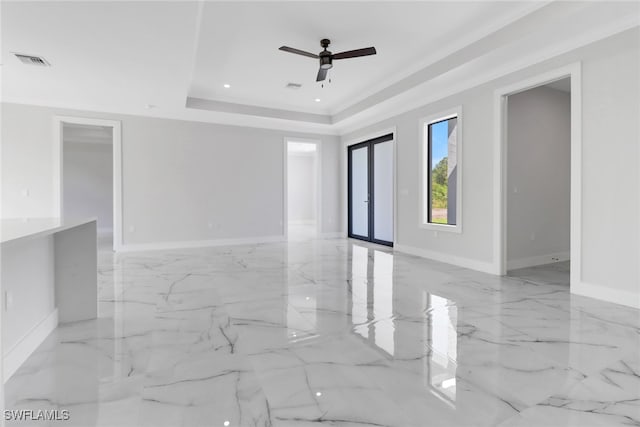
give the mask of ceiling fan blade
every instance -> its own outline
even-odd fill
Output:
[[[372,55],[376,54],[376,49],[373,47],[364,48],[348,51],[338,53],[333,55],[333,59],[344,59],[365,56]]]
[[[323,81],[326,79],[327,73],[328,70],[326,69],[320,68],[318,72],[316,81]]]
[[[279,50],[304,56],[305,56],[317,59],[319,58],[319,56],[315,54],[301,50],[285,46],[280,46]]]

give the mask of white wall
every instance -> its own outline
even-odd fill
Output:
[[[104,233],[111,232],[113,228],[113,147],[111,139],[105,142],[79,142],[63,139],[63,217],[68,218],[78,218],[97,217],[98,231]]]
[[[288,158],[288,172],[287,176],[288,182],[288,221],[291,223],[313,223],[316,219],[316,184],[315,153],[289,153]]]
[[[12,244],[10,248],[5,247],[2,251],[2,270],[1,275],[2,289],[12,300],[8,309],[2,308],[2,337],[3,357],[10,353],[21,340],[36,326],[55,310],[54,283],[54,236],[48,236],[39,238],[23,240]]]
[[[494,90],[579,61],[582,67],[582,235],[582,282],[591,286],[578,292],[640,307],[640,273],[638,269],[639,249],[640,185],[638,173],[640,169],[639,149],[640,129],[637,122],[640,115],[640,30],[636,28],[545,61],[479,86],[342,136],[345,142],[395,126],[397,130],[397,225],[396,248],[489,272],[497,272],[498,260],[493,258],[493,220],[494,174],[493,154]],[[419,227],[419,119],[459,105],[463,107],[463,162],[462,203],[463,230],[461,234],[425,230]],[[616,206],[615,221],[602,220],[602,205]],[[342,163],[347,157],[343,147],[341,155]]]
[[[195,242],[223,239],[262,239],[283,235],[284,147],[285,136],[320,140],[322,157],[322,216],[321,233],[339,232],[339,176],[338,138],[334,136],[305,134],[215,124],[108,114],[15,104],[3,104],[2,185],[2,217],[51,216],[54,207],[52,179],[53,173],[52,120],[55,115],[102,118],[122,121],[123,211],[124,245]],[[25,188],[30,188],[30,197],[24,197],[20,191]]]
[[[507,130],[507,261],[509,269],[549,263],[555,258],[567,259],[570,248],[570,210],[571,110],[570,93],[544,87],[538,87],[508,97]],[[612,212],[616,207],[603,207],[602,212]]]

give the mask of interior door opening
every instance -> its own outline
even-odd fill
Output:
[[[287,140],[287,232],[288,240],[305,240],[317,237],[319,224],[319,204],[318,200],[319,188],[318,176],[319,164],[318,144],[314,142]]]
[[[506,257],[507,275],[534,281],[544,280],[569,286],[570,278],[571,183],[571,83],[569,77],[507,96],[506,181]]]
[[[62,186],[61,213],[63,219],[82,219],[92,217],[97,217],[98,243],[100,247],[111,248],[113,244],[114,222],[114,171],[113,160],[114,156],[113,127],[62,122]]]
[[[360,143],[348,147],[348,237],[368,241],[393,247],[394,235],[394,157],[393,134],[389,134]]]

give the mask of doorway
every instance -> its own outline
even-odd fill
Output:
[[[320,169],[319,146],[318,141],[306,140],[286,139],[286,225],[287,229],[286,233],[288,240],[309,240],[318,236],[320,223],[320,212],[319,191],[320,181],[318,174]]]
[[[111,247],[113,243],[113,131],[112,127],[67,123],[63,123],[62,132],[62,218],[67,219],[96,217],[97,221],[98,247]]]
[[[119,121],[74,117],[55,116],[54,121],[54,151],[58,156],[54,164],[55,213],[63,220],[67,219],[95,217],[97,219],[98,243],[101,248],[117,251],[122,245],[121,226],[122,222],[121,201],[122,194],[121,183],[121,127]]]
[[[348,237],[368,241],[393,247],[394,233],[394,157],[393,134],[386,135],[348,146],[348,178],[347,182],[348,194]]]
[[[508,95],[506,102],[506,173],[505,191],[506,205],[506,261],[507,275],[538,283],[549,283],[570,286],[571,186],[571,78],[567,77]]]

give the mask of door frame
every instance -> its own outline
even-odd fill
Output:
[[[122,227],[122,147],[121,122],[116,120],[109,120],[93,118],[65,116],[53,116],[53,184],[54,206],[53,212],[55,217],[62,218],[63,214],[63,198],[64,194],[62,174],[63,174],[63,124],[76,124],[108,127],[112,127],[113,163],[113,169],[112,173],[113,185],[113,207],[113,249],[116,253],[121,250],[123,242]]]
[[[347,207],[345,220],[347,237],[355,239],[393,247],[397,239],[397,160],[396,128],[394,127],[387,130],[362,138],[345,143],[346,155],[347,160],[344,168],[346,183],[346,195],[345,206]],[[392,217],[393,239],[391,242],[375,239],[373,231],[375,220],[374,210],[370,207],[375,205],[374,186],[373,178],[374,174],[374,147],[376,143],[391,142],[393,146],[392,156],[393,178],[392,188],[393,192],[393,213]],[[368,230],[369,238],[365,238],[352,234],[351,209],[351,154],[353,149],[360,147],[368,146],[368,176],[369,198]],[[378,140],[388,135],[391,135],[391,139]]]
[[[571,144],[570,175],[571,179],[570,188],[570,288],[575,289],[581,282],[582,180],[582,118],[581,63],[577,62],[567,66],[550,71],[498,89],[494,93],[494,133],[496,137],[494,141],[494,175],[493,179],[494,195],[494,241],[493,254],[495,274],[505,275],[507,268],[507,241],[507,215],[506,210],[507,186],[507,125],[508,121],[507,112],[507,104],[508,96],[550,83],[557,80],[569,77],[571,81],[571,113]]]
[[[316,191],[315,199],[316,209],[316,236],[321,238],[322,224],[322,144],[320,139],[314,139],[299,137],[284,137],[283,146],[283,214],[282,218],[283,234],[284,241],[288,240],[288,146],[289,142],[299,142],[312,144],[316,145],[315,157]]]

